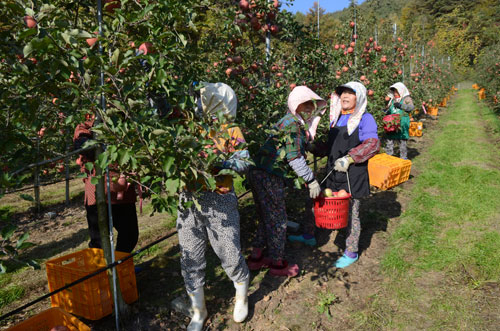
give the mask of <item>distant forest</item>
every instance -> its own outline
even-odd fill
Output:
[[[451,61],[458,72],[465,73],[473,67],[481,53],[500,43],[500,0],[368,0],[355,7],[356,1],[351,1],[350,7],[338,12],[328,13],[320,6],[319,12],[320,20],[320,39],[325,42],[337,43],[340,31],[345,30],[346,22],[357,20],[364,29],[358,32],[361,38],[368,36],[375,37],[383,31],[393,31],[396,24],[396,34],[418,50],[433,47],[444,56],[450,56]],[[317,34],[317,2],[316,1],[306,14],[298,12],[295,16],[298,21],[313,32]]]

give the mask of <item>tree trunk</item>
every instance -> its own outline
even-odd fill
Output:
[[[111,253],[111,249],[115,249],[111,245],[110,236],[110,232],[108,218],[107,206],[105,190],[105,172],[96,165],[96,176],[100,178],[96,186],[96,199],[98,214],[98,221],[102,248],[108,265],[112,263]],[[115,303],[118,307],[120,317],[123,317],[129,314],[130,310],[129,306],[125,302],[122,296],[118,276],[117,279],[117,296],[117,302]],[[113,281],[111,269],[108,269],[108,276],[112,295],[114,295]],[[102,153],[102,147],[98,147],[96,150],[96,160],[98,155]]]

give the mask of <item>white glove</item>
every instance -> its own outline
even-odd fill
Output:
[[[312,180],[314,181],[308,184],[308,185],[310,197],[311,199],[315,199],[319,196],[321,192],[321,188],[317,180]]]
[[[348,168],[349,168],[350,164],[354,163],[354,161],[351,156],[347,155],[343,157],[336,160],[334,164],[334,170],[341,172],[347,172]]]

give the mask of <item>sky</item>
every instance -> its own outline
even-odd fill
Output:
[[[349,6],[350,0],[319,0],[320,7],[325,9],[325,13],[339,11]],[[294,0],[292,8],[285,5],[281,7],[294,13],[299,11],[306,14],[313,5],[316,0]],[[357,4],[360,4],[366,0],[358,0]]]

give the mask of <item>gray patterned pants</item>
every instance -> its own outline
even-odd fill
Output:
[[[400,158],[404,159],[408,159],[407,156],[407,140],[401,139],[393,140],[395,139],[387,139],[386,144],[385,150],[388,155],[393,155],[394,153],[394,149],[395,141],[399,141]]]
[[[360,199],[353,199],[352,202],[347,230],[346,250],[353,252],[358,252],[358,247],[361,230],[361,224],[359,215],[360,205]]]
[[[182,192],[180,200],[177,222],[177,228],[181,253],[181,270],[187,290],[191,292],[205,284],[205,273],[206,263],[205,254],[208,241],[219,258],[224,269],[229,278],[235,282],[242,282],[249,277],[249,271],[241,251],[240,240],[240,220],[236,195],[232,192],[225,194],[220,194],[213,192],[202,192],[197,199],[201,209],[199,211],[194,204],[186,210],[182,206],[182,202],[193,201],[193,195],[188,192]]]

